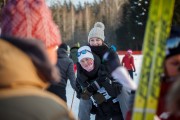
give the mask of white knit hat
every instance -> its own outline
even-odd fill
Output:
[[[105,26],[104,25],[102,22],[96,22],[94,25],[94,26],[89,33],[88,37],[88,41],[89,43],[89,39],[95,37],[102,39],[104,41],[105,38],[104,33]]]
[[[78,49],[78,54],[81,54],[78,56],[78,60],[79,62],[84,58],[90,58],[94,60],[94,57],[89,46],[83,46]],[[83,51],[84,51],[84,52],[83,53]]]

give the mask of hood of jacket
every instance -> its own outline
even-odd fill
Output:
[[[43,88],[47,86],[47,83],[42,80],[39,76],[37,70],[32,61],[26,54],[15,46],[8,42],[1,39],[0,40],[0,89],[4,88],[8,88],[29,87],[36,87]]]
[[[61,48],[59,48],[58,51],[58,58],[62,58],[69,57],[67,51],[65,49]]]

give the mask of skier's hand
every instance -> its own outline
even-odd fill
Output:
[[[134,69],[133,72],[136,72],[136,69]]]
[[[80,91],[76,91],[76,96],[79,100],[81,98],[82,90]]]
[[[79,83],[76,81],[76,85],[75,83],[76,87],[75,90],[77,94],[77,96],[76,96],[79,100],[81,98],[82,90]]]
[[[89,100],[92,95],[92,93],[90,93],[87,89],[86,87],[82,92],[81,97],[81,98],[85,100]]]
[[[93,82],[89,85],[87,87],[87,91],[91,93],[95,92],[100,88],[97,82],[98,81],[95,81]]]
[[[95,100],[97,104],[99,104],[103,103],[106,99],[103,95],[103,94],[97,92],[97,93],[92,96],[94,100]]]
[[[116,52],[112,50],[110,50],[106,52],[103,57],[103,61],[106,65],[108,72],[112,73],[117,67],[121,66],[119,58]]]

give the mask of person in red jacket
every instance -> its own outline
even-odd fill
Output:
[[[130,48],[125,55],[122,60],[122,64],[128,71],[131,78],[133,79],[133,72],[137,71],[136,70],[134,63],[134,59],[132,55],[132,51]]]
[[[171,31],[171,34],[168,40],[167,39],[166,50],[166,57],[164,63],[164,75],[161,80],[160,93],[159,97],[158,102],[157,112],[156,113],[160,120],[180,120],[180,116],[177,116],[168,109],[167,108],[167,96],[173,85],[177,80],[177,76],[180,75],[180,28],[178,27],[173,27]],[[178,93],[177,97],[179,95]]]

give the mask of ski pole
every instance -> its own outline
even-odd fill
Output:
[[[72,99],[71,106],[70,110],[72,110],[73,101],[74,101],[75,90],[74,90]]]

